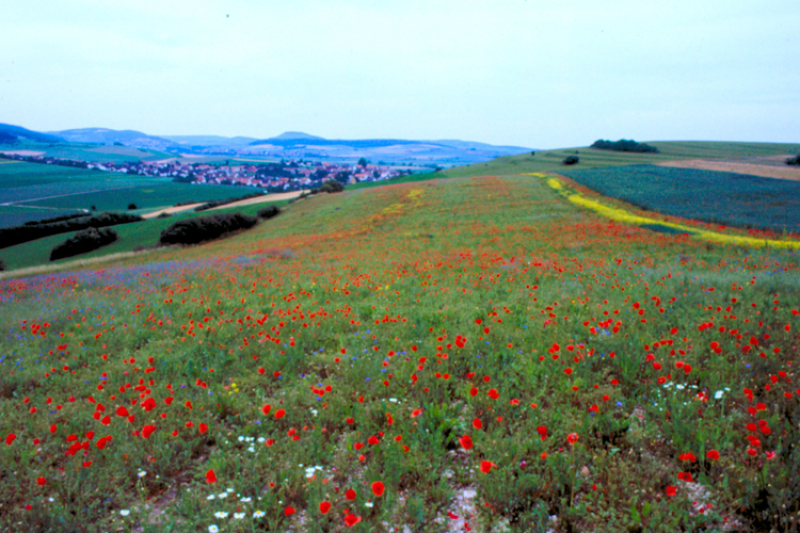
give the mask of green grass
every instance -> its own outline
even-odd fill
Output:
[[[289,201],[278,201],[209,211],[180,213],[164,218],[156,218],[134,223],[113,226],[119,237],[114,243],[86,254],[50,262],[49,257],[53,247],[74,236],[76,232],[65,233],[44,238],[0,250],[0,256],[4,261],[8,270],[22,269],[45,265],[55,265],[96,258],[108,255],[119,254],[157,246],[161,232],[175,222],[179,220],[201,217],[216,213],[233,212],[239,211],[247,215],[255,216],[259,210],[268,205],[276,205],[283,208]]]
[[[714,245],[610,222],[572,205],[536,177],[514,176],[403,183],[316,196],[293,203],[280,216],[227,239],[191,247],[162,249],[82,270],[73,262],[61,273],[0,281],[0,437],[0,530],[27,531],[299,531],[438,531],[468,523],[474,532],[585,531],[793,531],[800,507],[797,347],[800,283],[798,254]],[[362,520],[351,529],[344,524],[348,513]],[[371,487],[379,480],[386,491],[377,497]]]
[[[703,158],[714,159],[743,159],[754,157],[800,153],[800,144],[741,143],[696,141],[658,142],[647,141],[647,144],[657,147],[661,152],[657,154],[616,152],[583,147],[541,151],[533,156],[529,153],[511,156],[505,156],[486,163],[479,163],[445,170],[440,173],[446,177],[464,177],[478,175],[497,175],[502,176],[538,172],[557,172],[568,169],[590,168],[653,163],[685,159]],[[578,165],[568,167],[561,164],[564,158],[570,155],[576,155],[581,159]]]

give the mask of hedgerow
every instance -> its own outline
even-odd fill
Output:
[[[257,217],[248,216],[237,212],[230,214],[220,214],[178,221],[162,231],[159,241],[161,245],[174,244],[194,244],[215,239],[225,234],[242,229],[252,228],[258,221]]]
[[[60,259],[90,252],[117,240],[118,236],[115,230],[108,228],[103,228],[99,229],[91,227],[77,233],[71,238],[53,248],[50,255],[50,261],[54,261]]]

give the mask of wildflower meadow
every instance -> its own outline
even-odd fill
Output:
[[[796,247],[729,238],[705,239],[702,231],[672,234],[640,227],[641,220],[609,216],[578,193],[565,194],[568,183],[552,174],[439,179],[319,195],[293,203],[277,216],[244,233],[199,246],[169,248],[88,269],[0,279],[0,531],[394,532],[517,531],[797,531],[800,518],[800,386],[796,374],[800,328],[800,260]]]

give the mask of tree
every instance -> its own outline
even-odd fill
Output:
[[[796,156],[797,157],[787,159],[785,162],[787,165],[791,165],[800,166],[800,154]]]
[[[134,203],[130,203],[128,206],[128,210],[135,210],[137,209],[137,205]]]
[[[361,157],[358,161],[357,165],[364,167],[365,167],[368,165],[368,161],[363,157]]]
[[[570,155],[562,160],[562,165],[574,165],[579,163],[579,158],[578,156]]]

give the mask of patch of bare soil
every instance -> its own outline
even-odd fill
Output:
[[[271,194],[243,200],[213,208],[209,210],[225,209],[232,207],[237,207],[267,202],[271,202],[295,198],[308,191],[291,191],[293,192]]]
[[[153,212],[147,213],[142,215],[142,218],[149,219],[157,217],[164,213],[168,214],[172,214],[181,212],[193,209],[203,204],[201,201],[200,203],[196,203],[162,209]]]
[[[793,168],[787,165],[780,166],[775,164],[774,160],[784,160],[792,156],[776,156],[771,158],[763,164],[752,162],[718,161],[706,160],[699,159],[695,160],[673,161],[658,163],[658,165],[670,167],[698,169],[729,172],[752,175],[770,178],[800,181],[800,168]]]

